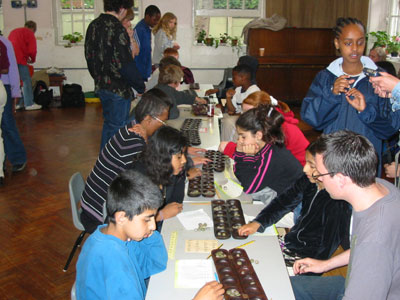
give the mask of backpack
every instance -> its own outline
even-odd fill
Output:
[[[65,84],[67,85],[63,85],[63,89],[62,93],[61,102],[62,107],[81,107],[85,106],[85,98],[84,94],[82,90],[82,86],[78,84]]]
[[[34,102],[37,104],[42,106],[42,108],[48,108],[53,99],[53,91],[48,89],[47,86],[45,82],[41,80],[38,80],[36,84],[34,91]]]

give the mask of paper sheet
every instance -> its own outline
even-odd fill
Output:
[[[175,288],[200,288],[206,283],[215,280],[213,268],[213,260],[197,259],[192,260],[177,260],[175,266]]]
[[[198,228],[199,227],[199,223],[206,223],[208,228],[209,227],[213,227],[213,223],[211,219],[208,215],[203,209],[198,209],[200,210],[191,211],[178,214],[177,216],[182,225],[184,226],[186,230],[194,230]]]
[[[216,240],[185,240],[185,252],[190,253],[210,253],[214,248],[215,250],[218,246],[218,241]]]

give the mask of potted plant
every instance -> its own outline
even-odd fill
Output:
[[[373,45],[373,48],[378,47],[387,47],[385,46],[389,43],[390,39],[389,35],[384,31],[379,31],[375,32],[370,32],[367,37],[371,36],[375,38],[376,40]]]
[[[205,40],[205,45],[208,46],[213,46],[214,42],[214,38],[210,35],[206,37]]]
[[[222,34],[220,34],[219,43],[221,45],[226,45],[226,44],[230,38],[228,34],[226,33]]]
[[[75,32],[71,34],[67,34],[63,36],[63,40],[67,40],[68,41],[68,45],[67,43],[66,47],[71,47],[73,43],[74,44],[77,43],[83,40],[83,36],[82,34],[78,32]]]
[[[204,42],[206,35],[206,31],[204,29],[200,30],[197,34],[197,42],[198,44],[202,44]]]
[[[387,45],[387,49],[388,53],[390,53],[392,57],[397,57],[400,49],[400,37],[398,36],[392,36]]]
[[[234,51],[236,50],[238,57],[240,54],[241,49],[242,51],[242,44],[243,46],[241,39],[239,37],[235,36],[236,37],[231,37],[230,41],[232,49],[232,51]]]

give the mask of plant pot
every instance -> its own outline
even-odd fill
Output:
[[[197,39],[197,43],[200,44],[204,43],[203,42],[203,40],[201,39]]]
[[[206,38],[205,40],[205,44],[208,46],[212,46],[214,41],[214,39],[212,38]]]
[[[226,39],[220,39],[220,45],[224,45],[228,42],[227,41]]]
[[[231,42],[232,46],[237,46],[238,42],[238,40],[237,39],[233,39]]]
[[[398,52],[391,52],[391,56],[394,57],[398,57]]]

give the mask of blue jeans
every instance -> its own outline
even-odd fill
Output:
[[[14,116],[13,111],[13,98],[12,98],[10,85],[4,85],[7,93],[7,101],[4,110],[1,122],[1,127],[4,143],[5,154],[8,159],[12,165],[16,165],[26,163],[27,157],[25,149],[21,139],[19,133]]]
[[[102,149],[112,136],[116,134],[119,129],[127,124],[129,119],[129,114],[131,103],[130,99],[125,99],[107,90],[99,90],[97,94],[100,98],[102,104],[104,121],[103,126],[102,134],[101,145],[100,149]]]
[[[33,99],[33,94],[31,77],[30,75],[28,66],[18,64],[18,68],[20,77],[23,83],[23,99],[22,97],[19,104],[22,104],[22,100],[23,101],[25,108],[34,104]]]
[[[291,282],[295,297],[296,300],[340,300],[343,298],[345,289],[345,278],[341,276],[331,276],[327,277],[313,276],[303,276],[294,276],[290,277]]]

